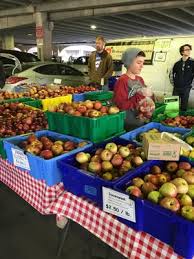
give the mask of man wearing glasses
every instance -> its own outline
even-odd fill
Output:
[[[194,60],[190,58],[191,50],[192,50],[192,46],[188,44],[184,44],[186,45],[181,46],[179,50],[180,53],[182,57],[179,61],[175,63],[172,70],[172,74],[170,76],[170,80],[174,87],[173,90],[173,95],[175,96],[179,96],[180,100],[181,107],[180,107],[182,111],[186,111],[187,109],[190,92],[190,91],[192,87],[192,83],[194,76]]]

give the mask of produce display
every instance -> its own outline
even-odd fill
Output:
[[[73,141],[67,140],[58,140],[50,139],[52,138],[45,136],[41,136],[39,139],[36,135],[32,134],[28,136],[27,140],[23,141],[18,144],[18,146],[25,150],[25,151],[37,156],[39,156],[45,159],[50,159],[57,156],[67,153],[77,148],[82,147],[88,144],[88,142],[84,141],[78,143]]]
[[[188,157],[188,158],[193,160],[194,159],[194,137],[191,133],[191,135],[187,136],[184,140],[186,143],[193,147],[193,148],[190,152],[190,150],[184,150],[182,151],[182,155]]]
[[[143,141],[143,137],[145,133],[160,133],[160,131],[158,129],[154,128],[147,131],[148,132],[143,132],[138,135],[136,139],[138,142],[142,142]],[[177,132],[173,133],[170,133],[179,138],[181,138],[181,134],[179,133],[175,133]]]
[[[169,126],[189,128],[192,128],[194,125],[194,117],[192,116],[178,116],[174,118],[168,118],[161,122],[162,123],[167,124]]]
[[[62,103],[57,106],[53,106],[48,109],[48,111],[53,112],[63,112],[71,115],[78,116],[82,116],[94,118],[103,116],[107,115],[116,114],[120,112],[119,108],[115,106],[103,106],[101,102],[99,101],[93,101],[87,100],[83,102],[74,102],[70,104],[64,103]]]
[[[100,148],[95,151],[96,152],[91,154],[82,152],[77,153],[76,158],[77,163],[78,161],[78,167],[83,170],[88,171],[104,179],[109,180],[113,180],[117,179],[125,174],[130,170],[143,164],[145,160],[145,156],[143,151],[141,147],[135,147],[132,143],[125,146],[115,144],[115,143],[111,143],[106,144],[105,148]]]
[[[154,203],[158,204],[163,207],[177,213],[181,215],[185,218],[189,220],[194,221],[194,167],[192,167],[190,163],[186,162],[167,162],[163,168],[155,165],[151,169],[149,173],[142,177],[137,177],[132,179],[130,185],[126,188],[126,192],[137,197],[147,199]]]
[[[25,106],[23,103],[5,103],[0,105],[0,137],[2,138],[7,137],[24,134],[30,132],[34,132],[42,129],[46,129],[48,127],[47,122],[47,121],[43,112],[39,110],[35,109],[32,109],[32,107]]]
[[[42,99],[51,98],[55,97],[64,96],[68,94],[77,94],[92,91],[96,91],[96,88],[89,86],[80,86],[76,87],[68,86],[48,86],[26,85],[25,91],[21,93],[15,93],[11,92],[3,91],[0,92],[0,101],[17,98],[25,97],[29,97],[37,99]],[[28,91],[26,90],[29,89]]]

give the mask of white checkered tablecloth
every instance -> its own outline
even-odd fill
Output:
[[[45,211],[50,205],[52,203],[64,192],[63,185],[62,183],[52,186],[51,187],[46,185],[46,183],[42,180],[37,180],[34,178],[27,172],[20,170],[13,165],[7,162],[7,161],[0,158],[0,181],[1,181],[20,196],[39,212],[42,214],[47,214],[49,213]]]
[[[85,199],[76,196],[68,192],[64,192],[58,199],[56,203],[55,201],[47,210],[48,213],[53,213],[57,215],[58,220],[62,220],[64,216],[76,222],[82,226],[95,235],[110,246],[116,250],[127,258],[134,259],[146,259],[150,258],[155,259],[175,259],[182,258],[175,253],[171,247],[158,240],[154,238],[150,235],[146,233],[142,232],[137,232],[118,221],[115,217],[103,211],[92,203]]]

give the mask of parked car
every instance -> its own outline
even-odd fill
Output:
[[[7,77],[8,77],[14,74],[22,71],[25,69],[40,63],[40,61],[38,57],[34,55],[29,53],[12,50],[2,50],[1,48],[0,53],[0,61],[2,62],[6,76]]]
[[[47,62],[48,63],[43,63],[32,67],[23,71],[23,72],[18,73],[15,75],[8,78],[4,87],[3,90],[12,91],[16,91],[20,85],[33,83],[38,84],[53,84],[57,79],[58,83],[59,83],[72,86],[78,86],[83,84],[87,84],[89,83],[89,79],[88,78],[85,74],[78,70],[67,65],[59,63]]]

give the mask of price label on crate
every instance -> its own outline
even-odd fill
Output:
[[[129,196],[125,194],[121,193],[105,187],[103,187],[103,210],[107,212],[120,217],[128,220],[134,222],[136,222],[135,206],[135,202],[129,198]]]
[[[14,165],[27,170],[30,170],[29,162],[27,157],[23,152],[22,150],[11,148],[13,157],[13,161]]]
[[[62,80],[62,79],[55,78],[54,80],[54,84],[61,84]]]

